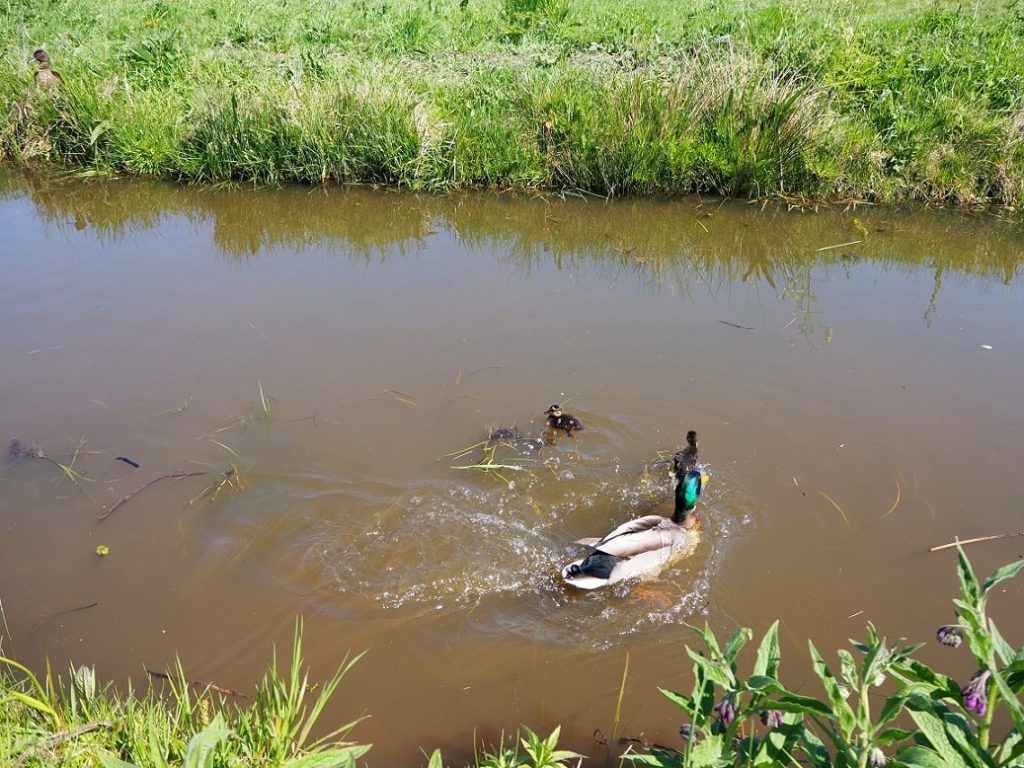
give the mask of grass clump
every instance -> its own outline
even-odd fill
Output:
[[[302,664],[302,623],[296,626],[289,670],[279,668],[276,653],[250,705],[242,708],[226,699],[215,685],[199,686],[188,681],[179,663],[163,691],[150,686],[144,694],[99,686],[92,668],[78,667],[67,682],[47,674],[44,681],[13,660],[0,657],[0,763],[6,766],[48,766],[123,768],[142,766],[201,768],[228,766],[277,766],[299,768],[318,766],[352,766],[371,746],[345,740],[358,721],[348,723],[317,739],[311,734],[343,678],[360,657],[346,657],[334,675],[315,691]]]
[[[794,195],[821,198],[1019,204],[1024,193],[1024,18],[1010,0],[892,4],[874,0],[703,0],[683,4],[662,0],[448,0],[412,0],[327,4],[314,0],[190,0],[184,3],[87,0],[57,9],[22,0],[0,5],[0,159],[66,161],[105,171],[216,181],[377,183],[431,189],[478,186],[557,189],[602,194],[671,194],[703,190],[737,196]],[[35,89],[26,57],[38,46],[46,46],[65,81],[61,88]]]

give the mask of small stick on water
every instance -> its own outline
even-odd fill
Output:
[[[208,473],[204,472],[197,472],[187,473],[180,471],[173,473],[161,476],[149,481],[137,489],[129,493],[102,514],[97,520],[101,521],[105,519],[143,490],[148,487],[164,479],[173,479],[204,475]]]
[[[720,323],[734,328],[753,331],[757,329],[753,327],[738,324],[723,320],[719,320]]]
[[[206,683],[199,681],[189,681],[189,684],[196,687],[208,689],[226,695],[244,698],[248,698],[246,694],[237,691],[233,689],[223,687],[211,682]],[[165,680],[171,680],[168,674],[144,668],[147,673],[152,677]]]
[[[93,602],[89,604],[62,610],[43,617],[36,621],[32,628],[31,633],[35,633],[41,625],[49,621],[58,617],[86,610],[93,608],[98,606],[98,602]]]
[[[1024,531],[1019,531],[986,536],[956,541],[941,545],[934,546],[929,548],[930,553],[955,547],[958,545],[964,545],[1008,538],[1024,536]]]
[[[835,507],[842,517],[848,529],[851,526],[848,519],[844,512],[838,503],[827,494],[819,490],[818,492],[825,498]]]

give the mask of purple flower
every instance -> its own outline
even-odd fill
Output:
[[[987,707],[987,696],[986,691],[987,681],[990,675],[990,671],[986,670],[979,670],[961,690],[964,706],[968,711],[972,711],[981,717],[985,714]]]
[[[868,763],[871,768],[884,768],[887,762],[884,752],[878,747],[873,747],[869,754]]]
[[[760,718],[763,724],[769,728],[779,728],[783,723],[783,712],[778,710],[765,710],[760,713]]]
[[[963,638],[963,627],[960,625],[942,625],[937,629],[936,637],[941,644],[948,647],[958,647],[962,644]]]
[[[722,724],[726,727],[729,727],[735,719],[736,712],[734,699],[731,693],[723,699],[721,703],[717,705],[714,709],[720,716]]]

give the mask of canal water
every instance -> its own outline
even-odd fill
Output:
[[[0,591],[5,651],[35,666],[89,663],[119,685],[182,661],[191,678],[251,692],[276,646],[287,649],[298,617],[304,620],[306,658],[315,677],[326,678],[347,654],[366,651],[327,714],[335,724],[368,714],[351,737],[372,743],[370,766],[414,766],[437,745],[455,762],[524,724],[545,733],[561,723],[563,744],[603,762],[611,733],[673,745],[681,718],[656,687],[689,689],[691,623],[725,634],[781,619],[784,681],[820,697],[807,654],[808,638],[829,657],[873,622],[884,636],[930,641],[920,656],[957,677],[971,673],[969,660],[934,643],[934,628],[953,619],[954,553],[927,551],[951,540],[1023,530],[1024,229],[996,214],[838,207],[815,210],[705,198],[639,201],[486,194],[431,196],[367,189],[205,189],[142,181],[57,178],[0,169],[0,439],[18,454],[0,458]],[[653,580],[584,593],[561,584],[559,568],[582,554],[574,542],[644,513],[672,514],[668,456],[696,429],[708,483],[699,505],[704,537],[694,553]],[[583,432],[486,449],[480,443],[499,426],[539,439],[552,402],[581,419]],[[1013,646],[1024,645],[1021,581],[994,595],[989,609]],[[1008,538],[967,548],[980,573],[1023,556],[1024,538]],[[620,722],[613,722],[628,659]]]

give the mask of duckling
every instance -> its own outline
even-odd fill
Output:
[[[48,55],[44,49],[37,49],[28,60],[31,64],[32,60],[38,63],[38,68],[34,76],[36,83],[41,86],[51,86],[56,85],[62,82],[62,78],[60,74],[51,68],[51,63]]]
[[[561,406],[557,404],[553,404],[550,408],[545,411],[547,418],[546,422],[547,426],[553,429],[560,429],[565,431],[570,437],[573,431],[580,431],[584,429],[584,426],[580,420],[571,414],[563,413]]]
[[[695,512],[697,502],[708,478],[695,468],[685,471],[678,480],[675,491],[675,511],[671,518],[655,515],[647,515],[624,523],[600,539],[583,539],[575,542],[592,548],[592,553],[563,567],[561,574],[566,583],[582,589],[594,589],[611,585],[631,577],[653,577],[667,564],[690,554],[700,540],[700,521]],[[690,447],[695,446],[696,435],[690,443]]]
[[[491,432],[488,438],[488,442],[492,443],[505,442],[514,442],[520,439],[522,436],[516,425],[511,428],[503,427],[498,427]]]

